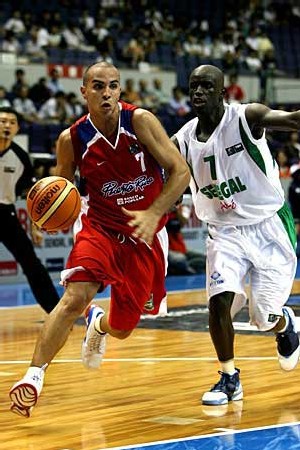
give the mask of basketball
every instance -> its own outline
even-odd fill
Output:
[[[81,202],[80,195],[75,185],[65,178],[57,176],[50,176],[41,179],[34,184],[27,195],[27,207],[28,213],[32,221],[40,228],[50,232],[64,230],[70,227],[74,222],[78,216],[81,208]]]

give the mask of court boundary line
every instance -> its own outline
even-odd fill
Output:
[[[300,426],[300,421],[296,422],[292,422],[283,424],[270,425],[261,427],[255,427],[246,429],[238,430],[233,430],[231,429],[227,431],[216,433],[210,433],[205,435],[197,436],[193,436],[168,440],[159,441],[155,441],[150,443],[144,443],[131,445],[127,446],[117,447],[106,447],[112,450],[122,450],[138,448],[142,448],[157,445],[163,445],[181,442],[193,441],[198,440],[223,436],[233,435],[256,431],[261,431],[265,430],[272,429],[287,427]]]

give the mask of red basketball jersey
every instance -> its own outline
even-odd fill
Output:
[[[87,214],[92,223],[100,225],[128,235],[133,231],[127,224],[128,218],[122,211],[121,206],[133,210],[146,210],[161,192],[163,185],[163,173],[162,169],[143,144],[138,140],[132,125],[132,116],[136,106],[120,101],[120,115],[117,135],[114,144],[105,138],[93,124],[89,115],[84,116],[71,126],[71,135],[75,156],[75,161],[80,170],[81,186],[81,193],[86,200],[87,208]],[[157,232],[165,223],[165,216],[160,221]]]

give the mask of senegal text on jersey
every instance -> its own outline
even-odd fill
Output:
[[[247,189],[247,188],[241,181],[239,177],[234,177],[236,178],[231,178],[219,184],[210,184],[200,189],[200,192],[205,195],[210,199],[217,197],[221,200],[228,198],[235,193],[241,192]]]

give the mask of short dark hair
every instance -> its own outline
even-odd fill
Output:
[[[8,107],[0,107],[0,115],[1,113],[14,114],[16,117],[19,125],[21,120],[21,115],[14,109],[12,107],[6,106]]]

